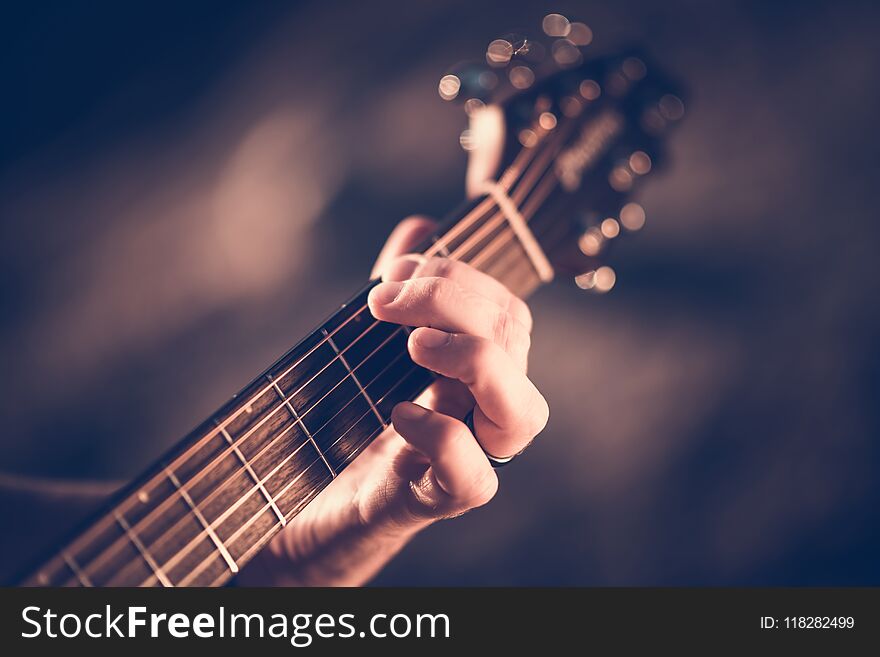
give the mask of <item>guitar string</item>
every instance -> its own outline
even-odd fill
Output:
[[[246,479],[253,479],[253,483],[246,491],[227,506],[220,515],[209,523],[210,529],[217,529],[228,517],[257,491],[264,492],[271,508],[277,496],[270,496],[264,488],[269,480],[291,459],[305,446],[312,443],[307,437],[300,444],[288,446],[292,451],[267,474],[260,476],[254,476],[245,468],[239,468],[233,471],[223,480],[203,499],[196,503],[197,508],[207,510],[209,504],[220,494],[230,492],[224,487],[234,478],[244,473],[248,475]],[[292,423],[269,441],[249,462],[253,464],[267,450],[278,444],[297,424]],[[360,363],[352,369],[356,370],[369,360],[401,332],[399,326]],[[326,426],[354,402],[364,397],[359,393],[350,399],[331,417],[319,428],[311,434],[316,437]],[[176,530],[189,515],[184,515],[154,538],[150,545],[154,545]],[[394,361],[392,361],[364,385],[367,387],[376,381]],[[314,408],[346,380],[342,379],[317,402],[311,407]],[[195,541],[201,539],[202,534],[197,534],[186,544],[186,548]],[[116,540],[124,546],[127,538],[124,533]],[[169,566],[173,560],[171,555],[162,567]],[[112,552],[111,548],[106,548],[104,559],[111,558],[106,552]]]
[[[527,202],[522,205],[522,216],[528,221],[547,197],[555,188],[559,181],[552,171],[548,171],[545,176],[541,176],[533,191],[529,190],[523,194],[523,198],[529,197]],[[262,547],[283,524],[276,521],[259,540],[254,543],[241,557],[242,563],[247,563],[251,554]],[[493,248],[491,255],[498,251],[499,242],[503,244],[508,242],[516,235],[511,232],[503,231],[498,240],[494,240],[488,245]],[[220,575],[210,582],[209,586],[215,586],[229,579],[229,573],[225,569]],[[346,457],[346,461],[355,457],[358,451],[370,443],[374,437],[374,435],[365,438],[362,445]],[[212,553],[199,565],[199,572],[209,561],[216,561],[220,555]],[[318,486],[304,498],[300,508],[322,487]],[[516,270],[523,261],[514,261],[513,267],[506,267],[503,271]],[[553,242],[557,245],[564,236],[560,236]],[[544,230],[540,233],[546,235],[548,231]],[[360,419],[369,414],[368,410]],[[469,264],[475,265],[476,259]],[[483,255],[487,251],[483,251],[478,255]],[[268,505],[260,513],[264,513]],[[381,428],[374,433],[381,432]],[[190,581],[189,576],[185,581]],[[489,258],[481,258],[486,261]],[[536,226],[533,230],[538,230]],[[241,529],[235,533],[240,533]]]
[[[522,205],[521,214],[527,219],[531,218],[533,211],[530,206],[539,206],[553,190],[558,182],[558,178],[550,172],[549,172],[536,184],[526,203]],[[491,258],[515,236],[512,232],[506,232],[475,256],[470,264],[475,267],[479,267]],[[516,201],[518,205],[527,197],[523,196]]]
[[[306,440],[301,443],[256,482],[256,487],[252,487],[237,499],[216,518],[209,523],[212,528],[217,529],[237,509],[250,498],[261,485],[264,486],[305,446],[311,443]],[[268,500],[269,501],[223,542],[231,544],[242,528],[260,516],[267,509],[271,509],[273,502],[279,499],[316,463],[322,461],[319,455],[314,460],[304,467],[292,481],[288,482]],[[173,568],[206,534],[203,530],[194,536],[178,551],[169,555],[161,565],[162,570]],[[405,352],[400,352],[390,361],[365,385],[370,386],[402,358]],[[372,409],[368,410],[356,419],[325,451],[329,451],[364,418],[372,415]],[[329,424],[329,422],[361,397],[357,395],[345,404],[317,433]],[[173,526],[155,539],[154,544],[173,530]],[[208,501],[207,499],[198,503],[201,505]],[[380,425],[380,429],[385,429],[385,425]],[[395,329],[394,334],[398,333],[400,329]],[[380,345],[373,353],[381,349]],[[385,343],[392,338],[392,334]],[[277,436],[272,442],[276,442]]]
[[[186,586],[198,577],[200,573],[218,557],[218,553],[211,551],[177,586]],[[240,558],[242,563],[246,563],[251,553],[261,547],[275,532],[279,527],[283,527],[284,523],[276,521],[265,532]],[[227,538],[225,542],[231,544],[253,523],[267,511],[272,508],[272,504],[264,504],[258,511],[245,521],[246,522]],[[385,427],[378,427],[370,434],[361,440],[361,444],[346,456],[344,463],[356,458],[357,454],[368,446],[376,436],[383,431]],[[323,489],[324,481],[306,495],[300,503],[286,515],[285,519],[294,516],[315,493]],[[330,450],[349,433],[364,418],[370,415],[371,411],[367,410],[340,436],[330,446]],[[381,403],[397,387],[417,370],[411,370],[384,394],[377,403]],[[319,457],[306,466],[297,478],[302,477],[314,464],[321,462]],[[138,586],[143,586],[159,580],[156,575],[152,574]],[[281,497],[296,481],[286,485],[275,497]],[[228,578],[228,572],[224,571],[211,585]],[[175,555],[171,560],[179,560],[180,555]],[[405,354],[401,353],[394,360],[396,361]],[[516,264],[514,269],[520,265]]]
[[[240,447],[262,426],[279,411],[287,407],[283,402],[273,408],[251,428],[228,445],[194,475],[184,483],[183,489],[188,491],[211,473],[227,457],[235,454],[235,448]],[[131,530],[136,533],[150,528],[147,524],[174,503],[181,501],[173,493],[131,526]],[[298,427],[298,422],[291,417],[293,421],[255,453],[247,458],[247,463],[252,465],[281,439]],[[247,472],[247,467],[242,467],[232,471],[218,483],[212,492],[195,504],[198,508],[211,502],[214,497],[225,491],[224,486],[236,477]],[[127,534],[122,534],[84,566],[87,567],[99,557],[110,558],[114,553],[128,544]],[[302,419],[340,385],[352,376],[353,371],[341,379],[315,403],[297,416]],[[399,327],[353,369],[355,371],[399,333]],[[160,539],[173,530],[189,516],[184,515],[157,537],[153,542]],[[301,387],[306,386],[338,358],[334,358]],[[359,340],[367,334],[365,331],[345,349],[352,347]],[[325,428],[326,423],[311,433],[315,435]],[[310,443],[307,437],[296,449]],[[363,397],[360,393],[346,404]],[[378,324],[377,320],[370,328]],[[344,349],[339,354],[345,354]]]
[[[432,251],[436,252],[443,248],[447,242],[472,225],[481,217],[486,215],[486,211],[481,212],[482,207],[489,199],[485,199],[483,202],[471,211],[471,216],[464,217],[439,240],[425,251],[425,255],[433,255]],[[309,355],[322,345],[330,340],[330,338],[350,321],[368,307],[364,306],[349,318],[326,337],[313,347],[295,363],[288,368],[285,372],[279,375],[276,379],[281,378],[291,371]],[[216,458],[212,462],[209,466],[214,464],[218,461],[232,453],[234,446],[243,443],[252,433],[253,427],[249,432],[235,440],[227,449]],[[473,243],[474,239],[480,239],[481,237],[476,237],[476,233],[470,236],[460,245],[455,250],[449,257],[453,257],[464,248],[469,248],[469,245]],[[215,432],[226,426],[229,422],[240,414],[240,409],[239,412],[228,418],[199,442],[203,444],[203,441],[218,434]],[[492,217],[477,231],[485,231],[486,224],[489,224],[493,228],[497,225],[499,218],[503,223],[503,216],[501,213],[497,213]],[[195,476],[186,482],[184,488],[188,487],[200,480],[200,476],[197,480],[198,475],[206,476],[207,472],[210,472],[210,467],[205,467]],[[200,445],[197,443],[172,461],[172,466],[177,463]],[[273,387],[270,383],[264,390],[252,397],[248,404],[242,405],[246,407],[258,399]],[[245,469],[241,469],[235,472],[234,472],[222,482],[214,492],[218,492],[228,480],[240,474]],[[503,230],[501,235],[493,240],[488,246],[491,246],[495,242],[500,240],[509,241],[509,235],[505,235],[510,230]],[[361,334],[350,344],[345,348],[347,349],[354,345],[356,341],[362,337],[380,322],[375,322]],[[282,407],[285,406],[284,401],[263,418],[261,419],[261,423],[265,421]],[[318,375],[316,374],[295,392],[290,396],[292,397],[300,391]],[[339,358],[339,354],[318,372],[319,375],[323,371]],[[136,527],[146,519],[150,515],[154,513],[159,507],[157,507],[148,514],[137,523],[136,522]],[[157,475],[152,481],[146,482],[145,487],[158,480],[162,480],[163,479],[161,475]],[[103,551],[90,560],[89,565],[95,563],[99,557],[103,556]],[[123,536],[118,539],[121,544],[125,545],[125,536]],[[305,411],[302,415],[304,415],[321,401],[321,400]],[[172,497],[164,500],[161,506],[167,503],[169,499],[173,500],[177,498]],[[545,153],[549,144],[545,142]],[[246,496],[253,493],[253,489],[247,493]],[[200,504],[208,501],[206,497],[206,500],[202,500]],[[343,380],[347,379],[351,375],[347,375]],[[333,389],[343,382],[340,381]],[[534,152],[538,149],[528,149]],[[387,338],[390,339],[393,335],[393,334]],[[491,207],[492,203],[487,204]],[[529,173],[533,173],[532,169]],[[73,545],[79,541],[75,541]],[[155,485],[152,489],[155,490]],[[259,454],[257,456],[252,458],[257,458]],[[84,538],[85,534],[81,537]],[[345,351],[344,349],[341,353]]]
[[[98,561],[104,561],[112,556],[119,549],[127,545],[127,534],[122,534],[112,544],[94,556],[82,567],[93,570]],[[188,480],[184,486],[185,489],[189,489],[204,477],[208,475],[216,464],[233,452],[231,446],[223,451],[198,473]],[[133,531],[143,531],[146,523],[162,509],[177,500],[177,496],[170,496],[131,527]],[[253,427],[245,434],[235,440],[234,445],[241,445],[260,426],[279,410],[286,406],[283,402],[266,414],[257,426]],[[222,481],[208,497],[198,502],[199,508],[223,490],[223,486],[231,479],[246,471],[246,468],[239,468]],[[391,335],[360,363],[352,369],[356,370],[368,360],[389,341],[403,329],[399,326]],[[274,438],[255,455],[250,458],[248,462],[252,462],[277,441],[282,438],[292,426]],[[308,381],[297,391],[293,393],[291,397],[298,393],[339,357],[337,356]],[[303,412],[299,414],[300,419],[305,416],[320,403],[329,393],[329,392]],[[354,345],[356,341],[363,337],[380,322],[374,321],[372,325],[356,338],[346,349]],[[248,491],[239,501],[242,501],[260,489],[256,486]],[[454,258],[459,249],[466,248],[471,240],[467,240],[449,256]],[[165,531],[150,544],[154,543],[176,527],[179,522]],[[351,377],[350,372],[332,388],[330,393],[343,382]],[[222,516],[209,525],[215,529],[215,523],[221,523],[226,516]],[[347,405],[362,395],[356,395]],[[305,440],[298,448],[309,442]],[[362,312],[365,306],[355,314]],[[314,433],[320,432],[323,426]]]
[[[250,517],[225,540],[232,545],[239,537],[246,530],[272,506],[265,503],[257,512]],[[350,452],[340,465],[344,465],[353,458],[384,430],[385,426],[378,426],[361,440],[359,445]],[[312,488],[285,516],[285,522],[296,515],[313,495],[322,489],[327,481],[325,473],[324,479]],[[212,550],[177,586],[185,586],[195,578],[218,554]],[[302,470],[293,481],[289,482],[275,495],[279,498],[287,493],[294,484],[308,472],[310,468],[322,460],[318,457]],[[371,416],[372,410],[368,409],[355,421],[331,444],[329,449],[333,448],[341,441],[366,417]],[[412,369],[394,383],[389,390],[384,393],[377,403],[380,403],[414,373],[417,369]],[[278,520],[256,542],[257,546],[273,533],[278,526],[285,526]],[[384,368],[383,372],[399,361],[406,354],[402,351]],[[157,578],[155,573],[137,586],[143,586]],[[240,557],[243,563],[253,546]],[[171,560],[176,562],[183,556],[174,554]]]
[[[247,491],[219,516],[210,523],[211,528],[216,529],[241,505],[264,486],[275,474],[293,455],[292,453]],[[173,554],[160,565],[163,571],[174,567],[203,537],[206,532],[202,531],[191,539],[177,554]],[[272,505],[271,501],[264,505],[230,536],[223,543],[232,543],[237,536],[260,517],[266,509],[271,509]],[[402,331],[402,327],[397,327],[390,336],[359,364],[352,369],[355,371],[374,356],[385,344]],[[352,423],[350,427],[325,450],[331,449],[355,426],[373,411],[369,408],[364,414]],[[352,403],[361,397],[361,395],[354,395],[336,414],[314,433],[317,434]],[[378,374],[369,382],[364,385],[368,387],[403,356],[405,352],[401,352]],[[222,484],[205,499],[197,504],[201,507],[211,500],[222,489]],[[297,479],[302,476],[316,463],[321,460],[320,456],[304,468],[298,475]],[[283,495],[296,480],[293,481],[272,497],[276,499]],[[173,527],[161,534],[154,542],[159,540],[175,528]],[[310,441],[306,440],[294,450],[297,451]],[[263,450],[282,437],[278,436],[271,441]],[[240,469],[228,478],[230,479],[244,470]],[[318,400],[312,407],[316,407],[322,400]],[[252,462],[259,457],[252,457]],[[210,559],[214,555],[211,555],[205,559]],[[452,256],[456,255],[455,251]],[[388,392],[383,397],[387,396]]]
[[[245,553],[240,558],[243,564],[249,560],[252,553],[256,551],[271,538],[282,525],[279,521],[275,521]],[[360,452],[367,448],[382,431],[383,427],[379,427],[362,439],[360,444],[347,456],[343,464],[347,463],[359,456]],[[213,552],[204,558],[202,562],[195,567],[192,575],[188,575],[178,586],[187,586],[199,575],[196,571],[201,572],[216,559],[217,553]],[[315,486],[285,517],[292,518],[303,508],[314,495],[323,489],[323,483]],[[412,368],[407,374],[396,382],[380,399],[379,404],[418,370]],[[254,517],[249,520],[232,535],[231,540],[237,540],[238,535],[245,530],[261,515],[265,513],[268,504]],[[224,572],[211,582],[211,586],[228,578],[229,572],[224,566]],[[151,585],[156,578],[155,574],[142,582],[140,586]],[[333,443],[340,442],[356,423]],[[358,421],[369,415],[367,410]],[[311,463],[309,467],[318,463],[318,458]],[[285,487],[284,492],[288,489],[289,485]]]
[[[284,523],[276,520],[265,532],[240,558],[243,563],[247,562],[250,554],[261,547]],[[177,586],[186,586],[193,582],[205,568],[220,557],[216,552],[212,551]],[[266,504],[227,539],[230,544],[237,540],[238,536],[270,508],[272,504]],[[353,458],[372,441],[376,434],[380,433],[385,428],[379,427],[371,434],[362,440],[360,445],[346,457],[346,461]],[[538,188],[551,190],[559,180],[550,171],[540,181]],[[323,486],[319,484],[292,510],[284,518],[293,517],[317,491],[321,490]],[[367,409],[330,447],[331,449],[351,431],[363,418],[368,416],[371,411]],[[508,242],[516,235],[511,232],[504,232],[499,239],[490,244],[494,247],[500,241]],[[224,567],[224,571],[208,585],[212,586],[227,579],[229,574]],[[147,585],[154,581],[158,581],[158,577],[154,574],[142,582],[138,586]],[[315,459],[304,469],[300,476],[304,474],[321,459]],[[506,268],[507,270],[516,269],[523,261],[516,261],[513,267]],[[397,387],[399,381],[381,398],[383,399]],[[292,484],[288,484],[278,495],[283,495]],[[531,215],[524,212],[523,216],[530,219]],[[406,379],[411,373],[410,372],[401,381]],[[549,186],[542,183],[551,182]]]
[[[250,398],[246,403],[242,403],[232,414],[210,430],[193,444],[167,464],[168,468],[173,468],[185,460],[211,439],[221,434],[222,430],[227,428],[230,423],[237,418],[250,406],[266,393],[274,389],[274,384],[270,383]],[[276,381],[284,378],[320,347],[326,344],[341,330],[368,307],[364,305],[300,357],[285,370],[274,377]],[[124,513],[139,505],[138,494],[146,489],[152,493],[165,481],[164,475],[158,474],[145,483],[137,492],[130,495],[120,502],[116,507]],[[115,524],[112,518],[108,516],[101,519],[72,541],[68,546],[70,550],[75,550],[94,533],[98,533]],[[471,224],[486,214],[481,203],[457,223],[443,238],[454,232],[457,234],[467,227],[461,224]],[[426,256],[434,255],[444,247],[443,240],[439,240],[425,251]],[[249,433],[239,437],[219,457],[223,457],[232,452],[233,447],[250,435],[250,429]],[[286,405],[282,402],[261,420],[260,425],[273,413]],[[318,373],[318,374],[338,360],[338,353]],[[191,479],[184,483],[184,490],[193,481]],[[173,496],[163,501],[174,500],[177,496]],[[291,394],[297,394],[302,390],[298,390]],[[380,322],[374,322],[371,328]],[[311,378],[304,386],[311,382]]]
[[[305,439],[296,449],[271,471],[258,481],[219,516],[209,523],[209,527],[215,530],[238,508],[260,490],[295,453],[310,441]],[[206,534],[206,529],[193,536],[183,548],[168,557],[160,566],[163,571],[172,568],[201,541]],[[271,500],[248,519],[230,536],[224,540],[224,544],[232,543],[238,535],[259,518],[266,509],[270,509],[272,505]],[[403,327],[397,327],[384,341],[352,369],[356,371],[397,335],[403,331]],[[302,476],[317,462],[321,460],[320,456],[302,470],[293,481],[288,484],[279,492],[273,495],[273,499],[278,499]],[[221,491],[225,482],[245,471],[244,467],[240,468],[223,482],[205,499],[198,502],[198,506],[202,507]],[[364,386],[368,387],[406,354],[403,350]],[[320,428],[315,431],[313,435],[317,434],[352,403],[363,396],[356,394]],[[372,409],[368,409],[364,414],[351,424],[351,426],[324,451],[331,449],[355,426],[365,417],[372,413]],[[308,409],[316,408],[320,402],[346,379],[348,375]],[[159,541],[175,528],[180,521],[173,526],[165,530],[152,543]],[[280,440],[286,431],[271,440],[265,449]],[[124,535],[118,539],[125,545]],[[304,417],[308,411],[299,416]],[[132,563],[140,563],[136,560]]]
[[[200,501],[199,505],[201,506],[205,503],[210,501],[211,498],[212,500],[215,494],[219,494],[223,489],[223,484],[224,484],[230,479],[241,474],[241,469],[238,470],[238,471],[231,473],[229,477],[226,478],[212,493],[209,497],[204,500]],[[465,242],[456,249],[456,252],[460,251],[469,247],[473,240],[472,238],[469,238],[465,240]],[[507,236],[505,232],[501,232],[503,233],[497,239],[493,240],[493,242],[502,241],[509,241],[509,236],[508,234]],[[271,446],[272,443],[271,443],[259,451],[261,452],[259,453],[255,456],[250,459],[252,461],[257,458],[258,458],[260,454],[262,454],[264,450]],[[236,441],[235,442],[239,444],[244,442],[244,441],[248,436],[242,436]],[[222,517],[217,519],[212,525],[216,523],[220,523],[229,515],[227,514]],[[385,342],[382,343],[375,351],[382,347],[386,342],[392,338],[394,334],[393,334],[387,338]],[[125,536],[121,536],[119,540],[120,544],[125,545]],[[246,498],[253,494],[254,490],[253,489],[249,491],[248,492],[244,497]],[[350,347],[353,345],[356,340],[360,339],[360,337],[363,337],[363,333],[354,341],[348,346]],[[288,432],[287,431],[286,429],[280,436],[275,439],[273,439],[273,442]],[[219,458],[214,460],[215,461],[225,457],[227,454],[223,453],[225,454],[221,454]],[[99,556],[98,554],[95,559],[91,560],[92,563],[98,560],[97,556],[98,557],[102,556],[99,552]],[[196,482],[194,482],[191,480],[187,482],[188,487],[189,486]],[[368,331],[379,322],[374,322],[374,324],[366,330]],[[204,468],[203,472],[207,472],[211,469],[207,467],[205,468]],[[354,399],[348,402],[345,406],[347,407]],[[325,425],[318,429],[318,432],[322,430],[326,424]],[[497,215],[490,220],[491,221],[495,222],[492,220],[496,219]],[[326,395],[317,403],[320,403]],[[174,529],[175,526],[176,528],[176,523],[175,525],[170,529]],[[270,415],[276,411],[273,410],[270,414]],[[264,484],[264,481],[261,481],[260,484]],[[367,358],[372,357],[373,354],[369,354],[371,355]],[[338,387],[338,383],[337,386],[333,386],[335,390],[335,387]],[[357,311],[359,312],[355,314],[358,314],[362,311]],[[461,232],[459,229],[458,231],[454,231],[457,232]],[[283,404],[278,405],[282,407]],[[348,376],[347,376],[343,378],[348,378]],[[164,536],[164,532],[163,534],[162,536]],[[323,369],[326,369],[326,365],[325,368]],[[356,395],[355,400],[357,397]],[[271,472],[270,475],[268,476],[271,476]],[[489,244],[492,245],[492,243]],[[360,366],[360,365],[361,364],[357,365]],[[299,448],[300,447],[296,448],[299,449]],[[451,230],[450,233],[452,232]],[[306,384],[307,385],[308,381]],[[305,412],[307,413],[308,411]]]
[[[528,220],[559,182],[557,177],[549,172],[540,179],[522,212],[523,216]],[[490,243],[486,249],[478,254],[480,260],[487,260],[515,236],[512,232],[502,231],[501,235]],[[246,563],[250,554],[261,547],[273,534],[283,524],[276,521],[257,542],[252,545],[242,556],[241,560]],[[197,567],[197,571],[186,578],[180,585],[184,585],[196,577],[206,565],[218,558],[217,553],[212,553]],[[228,579],[229,573],[224,571],[210,583],[211,587]],[[231,540],[235,539],[255,518],[253,518],[236,531]],[[362,449],[372,440],[373,436],[368,436],[356,450]],[[513,267],[506,267],[504,271],[515,270],[522,261],[514,261]],[[319,486],[305,497],[304,501],[308,500],[321,487]],[[271,505],[265,505],[257,517],[269,509]],[[346,461],[356,455],[356,451],[347,456]],[[358,422],[371,412],[367,411],[359,418]],[[476,265],[477,258],[469,264]],[[382,432],[380,427],[373,433]],[[153,575],[147,581],[157,578]],[[317,459],[305,469],[317,462]],[[529,194],[531,190],[526,192],[524,196]]]
[[[242,405],[227,418],[209,431],[193,445],[172,460],[167,466],[173,469],[209,440],[217,436],[250,405],[275,387],[270,383],[252,397],[247,403]],[[444,248],[446,244],[487,214],[485,209],[493,206],[491,197],[485,199],[446,233],[443,238],[427,249],[425,255],[430,256]],[[291,372],[316,350],[329,341],[334,335],[367,308],[363,306],[285,370],[273,378],[281,379]],[[139,490],[137,494],[132,494],[117,506],[123,513],[138,505],[137,495],[146,489],[150,489],[148,493],[154,491],[164,482],[164,477],[158,473],[152,480],[146,482]],[[242,442],[251,434],[241,436],[208,465],[213,465],[233,451],[236,443]],[[87,539],[91,531],[87,531],[71,543],[70,548],[75,549],[80,542]],[[523,149],[530,154],[521,165],[529,162],[538,148]],[[277,410],[284,405],[283,401],[280,405],[261,420],[260,426]],[[296,395],[316,377],[313,377],[290,396]],[[335,362],[335,357],[316,374],[319,374]],[[91,530],[101,531],[106,527],[100,527],[100,521]],[[108,517],[107,524],[111,527],[114,523]],[[186,490],[191,480],[183,485]],[[488,220],[494,224],[495,216]],[[367,330],[375,326],[375,322]]]
[[[272,503],[265,504],[240,527],[223,542],[231,544],[254,522],[272,507]],[[197,577],[208,564],[217,559],[218,555],[213,552],[207,556],[177,585],[185,586]],[[257,542],[240,557],[241,562],[246,562],[248,555],[276,531],[279,526],[284,527],[284,522],[276,521],[261,537]],[[276,499],[283,496],[289,488],[313,466],[322,459],[316,458],[302,470],[295,480],[289,483],[275,495]],[[384,427],[378,427],[372,434],[368,435],[356,449],[346,457],[346,461],[350,460],[361,449],[365,448],[377,433],[381,433]],[[368,409],[339,437],[327,449],[331,449],[341,440],[365,417],[369,416],[372,411]],[[163,565],[163,569],[174,566],[185,554],[177,554],[172,556]],[[509,243],[512,233],[504,232],[499,238],[492,243],[502,240]],[[192,539],[188,545],[183,548],[181,552],[187,552],[192,544],[200,540],[203,536],[199,535]],[[217,518],[212,524],[221,525],[230,512],[225,512],[222,516]],[[285,516],[285,520],[294,515],[298,508],[302,508],[302,501]],[[143,586],[152,581],[158,579],[156,573],[152,575],[138,585]],[[259,489],[259,485],[246,493],[243,499],[236,502],[236,507],[246,498],[253,494],[255,490]],[[264,485],[280,466],[278,467],[263,478],[258,484]],[[323,482],[303,499],[308,500],[317,490],[323,489]],[[401,357],[403,352],[383,369],[383,372]],[[380,399],[383,399],[394,390],[400,382],[398,382]],[[540,182],[550,179],[552,172],[548,172]],[[405,380],[413,372],[409,372],[401,381]],[[368,385],[369,385],[383,373],[379,373]],[[346,407],[358,398],[354,397],[346,406]],[[228,576],[224,571],[220,578]],[[344,408],[337,413],[342,412]]]

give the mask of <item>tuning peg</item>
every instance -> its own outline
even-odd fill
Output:
[[[627,163],[630,170],[635,174],[640,176],[648,174],[652,167],[652,162],[650,156],[645,152],[640,150],[636,150],[629,156]]]
[[[552,13],[545,16],[542,21],[542,27],[544,32],[548,37],[559,38],[567,38],[575,45],[580,46],[584,46],[588,45],[592,42],[593,36],[592,30],[586,24],[579,22],[570,22],[568,18],[558,13]]]
[[[524,65],[518,65],[511,68],[508,72],[508,78],[512,86],[519,90],[524,90],[529,88],[535,83],[535,73],[531,67]]]
[[[457,101],[465,104],[472,99],[483,102],[488,100],[498,85],[498,75],[484,64],[471,62],[458,65],[452,71],[441,78],[438,87],[438,92],[442,99],[449,101]],[[465,107],[469,111],[473,109],[473,102],[471,108]]]
[[[493,40],[489,45],[486,52],[486,60],[489,65],[496,68],[518,63],[537,64],[543,61],[546,56],[546,49],[541,42],[522,33],[509,33],[498,39]]]
[[[622,163],[613,167],[608,176],[608,181],[610,186],[614,191],[623,193],[628,191],[632,188],[634,176],[626,163]]]
[[[580,22],[575,22],[570,24],[570,29],[567,38],[578,47],[587,47],[593,40],[593,32],[589,26]]]
[[[634,232],[642,229],[646,222],[646,214],[644,209],[640,204],[633,202],[629,202],[622,207],[619,214],[620,223],[627,231]]]
[[[600,231],[605,238],[610,240],[616,237],[620,234],[620,225],[618,221],[611,217],[609,217],[604,219],[600,225]]]
[[[574,279],[577,286],[583,290],[595,293],[603,294],[609,292],[614,286],[616,282],[616,273],[610,266],[602,266],[596,269],[589,270],[578,275]]]
[[[634,56],[625,58],[621,65],[621,72],[630,82],[635,82],[644,78],[647,73],[647,67],[643,60]]]
[[[554,39],[551,48],[554,61],[562,68],[574,67],[580,64],[583,58],[580,48],[587,46],[592,42],[593,36],[592,30],[584,23],[571,23],[567,17],[557,13],[552,13],[545,16],[542,22],[543,31],[549,37]]]
[[[578,247],[583,254],[589,257],[595,257],[599,255],[603,249],[606,239],[600,227],[593,226],[582,233],[578,241]]]
[[[491,66],[496,67],[502,67],[507,65],[513,56],[515,49],[513,43],[509,40],[505,38],[492,40],[487,49],[486,56],[487,63]]]
[[[684,116],[685,109],[684,104],[680,98],[672,94],[665,94],[656,102],[646,108],[642,113],[641,124],[645,131],[652,135],[659,135],[667,128],[669,124],[677,122]]]
[[[611,240],[619,236],[621,231],[621,221],[614,217],[606,217],[600,221],[595,213],[591,213],[589,218],[582,221],[589,226],[583,232],[578,240],[578,248],[585,256],[596,257],[600,255]],[[630,230],[636,230],[641,227],[638,223],[638,216],[633,214],[634,210],[627,208],[626,218],[632,228],[626,228]]]
[[[635,150],[628,155],[618,152],[616,162],[607,176],[609,185],[614,191],[622,193],[628,192],[638,178],[646,175],[651,171],[653,164],[650,156],[644,150]]]
[[[542,27],[545,34],[550,37],[567,37],[571,29],[571,24],[568,18],[558,13],[553,13],[545,15],[542,22]]]
[[[562,68],[569,68],[579,65],[583,60],[583,56],[579,48],[570,40],[566,38],[562,38],[554,41],[551,48],[552,54],[555,62]]]

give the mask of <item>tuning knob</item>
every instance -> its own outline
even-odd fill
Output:
[[[593,226],[582,233],[578,241],[578,248],[583,254],[589,257],[595,257],[599,255],[603,249],[607,240],[600,226]]]
[[[546,49],[541,42],[523,33],[510,33],[490,42],[486,52],[486,60],[489,65],[496,68],[525,63],[534,65],[543,61],[546,55]]]
[[[455,100],[464,103],[469,100],[476,99],[484,102],[488,100],[498,85],[499,80],[497,74],[484,64],[471,62],[459,65],[441,78],[438,87],[438,93],[444,100],[451,101]]]
[[[581,49],[591,43],[593,38],[592,30],[585,23],[572,23],[564,15],[552,13],[545,16],[542,22],[542,27],[545,34],[553,40],[550,50],[554,60],[559,67],[566,68],[577,66],[583,61]]]
[[[671,94],[665,94],[656,103],[649,106],[643,111],[641,122],[643,129],[651,135],[657,136],[664,132],[669,125],[678,122],[683,118],[685,111],[685,107],[682,101],[678,96]]]
[[[633,202],[629,202],[621,208],[619,216],[621,225],[627,230],[631,232],[635,232],[642,229],[646,222],[646,214],[644,209],[640,204]]]
[[[616,282],[616,273],[610,266],[602,266],[596,269],[592,269],[576,276],[574,280],[577,286],[583,290],[595,293],[602,294],[609,292],[614,286]]]
[[[565,38],[572,42],[574,45],[582,47],[589,45],[592,41],[593,37],[593,32],[586,24],[579,22],[570,22],[568,18],[560,14],[552,13],[545,16],[542,22],[542,27],[544,32],[548,37],[557,38]]]

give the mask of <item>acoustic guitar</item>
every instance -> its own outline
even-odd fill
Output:
[[[30,586],[213,586],[225,584],[387,427],[393,406],[418,396],[437,376],[411,362],[407,352],[407,328],[374,320],[365,301],[373,280],[186,437],[60,548],[39,562],[19,583]],[[603,262],[609,249],[643,227],[646,213],[628,197],[639,181],[662,162],[661,146],[670,128],[683,117],[682,91],[639,51],[585,58],[593,34],[587,26],[552,14],[544,19],[541,39],[514,33],[492,41],[480,61],[458,65],[440,80],[438,91],[443,100],[460,102],[471,116],[490,107],[503,114],[502,154],[495,179],[483,183],[481,196],[465,202],[418,250],[422,253],[460,260],[495,277],[523,298],[558,276],[572,277],[580,288],[603,294],[615,283],[615,272]],[[466,130],[461,136],[462,147],[472,149],[474,137]]]

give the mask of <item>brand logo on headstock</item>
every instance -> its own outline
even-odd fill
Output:
[[[577,140],[557,157],[555,169],[561,184],[566,191],[573,191],[579,187],[585,170],[596,162],[609,144],[620,132],[624,124],[624,120],[621,114],[611,109],[605,109],[591,121],[583,127]]]

